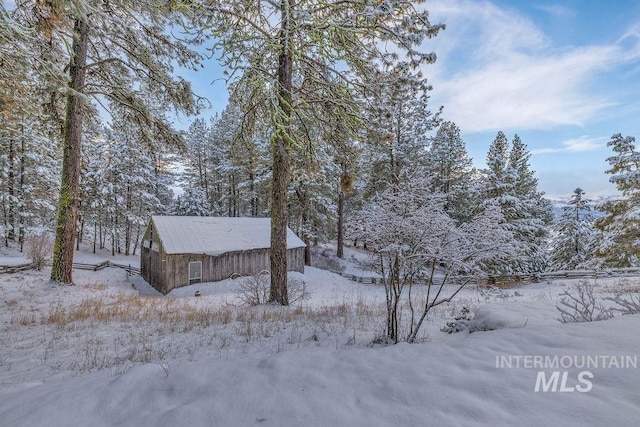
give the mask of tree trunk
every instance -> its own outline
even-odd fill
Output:
[[[250,181],[251,207],[251,216],[253,217],[257,217],[258,215],[258,209],[257,198],[255,192],[255,174],[253,171],[253,162],[251,162],[251,168],[252,172],[250,172],[249,177]]]
[[[22,198],[26,197],[25,196],[25,180],[26,158],[25,135],[24,126],[21,125],[21,146],[20,167],[19,190]],[[25,226],[26,228],[24,212],[19,212],[19,234],[18,238],[20,246],[20,252],[23,252],[25,240]],[[23,206],[24,209],[24,203]]]
[[[135,256],[139,243],[140,239],[140,235],[141,229],[140,225],[137,225],[136,232],[136,236],[134,241],[134,245],[132,253],[133,256]]]
[[[7,223],[8,221],[8,227],[6,231],[8,240],[15,241],[15,217],[17,205],[16,201],[15,180],[14,166],[15,160],[15,146],[13,136],[8,138],[9,143],[8,152],[8,185],[7,192],[9,196],[9,201],[8,206],[9,206]]]
[[[80,244],[82,240],[82,236],[84,225],[84,219],[82,215],[78,214],[79,216],[78,220],[79,226],[79,230],[77,231],[76,246],[76,251],[79,251],[80,247]],[[81,202],[79,202],[78,210],[80,211],[81,209]]]
[[[67,98],[67,104],[64,137],[62,176],[58,208],[58,213],[51,276],[51,280],[67,284],[72,284],[72,269],[74,250],[74,242],[78,209],[79,185],[79,177],[81,165],[81,142],[84,106],[84,101],[79,94],[84,88],[86,71],[88,36],[88,24],[82,17],[74,22],[73,54],[70,63],[69,71],[70,75],[69,94]]]
[[[132,226],[129,215],[132,211],[132,193],[131,186],[129,183],[127,186],[126,210],[125,225],[125,255],[130,255],[130,248],[132,236]]]
[[[308,234],[309,226],[309,213],[310,207],[309,198],[306,192],[297,187],[296,194],[299,200],[301,207],[302,232],[297,234],[301,234],[301,238],[306,246],[305,247],[304,258],[304,262],[306,266],[311,266],[311,244],[310,239]]]
[[[291,6],[289,0],[282,0],[280,6],[282,15],[281,30],[279,37],[280,49],[278,68],[278,110],[276,116],[276,129],[272,141],[273,166],[272,177],[271,235],[271,255],[270,259],[271,271],[271,280],[269,301],[288,306],[287,279],[287,188],[289,183],[291,171],[289,147],[292,110],[292,53],[291,20]]]
[[[337,258],[344,258],[344,224],[343,226],[344,219],[343,215],[344,207],[344,191],[339,187],[338,201],[337,212]]]

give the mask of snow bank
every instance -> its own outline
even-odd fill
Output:
[[[637,386],[638,369],[591,368],[593,388],[590,392],[535,392],[537,369],[497,367],[497,357],[508,355],[600,355],[604,354],[635,355],[640,347],[640,316],[630,316],[609,321],[574,325],[558,324],[552,328],[525,328],[457,335],[437,344],[399,345],[384,348],[306,349],[246,360],[203,359],[193,363],[138,366],[116,378],[102,373],[34,386],[19,385],[0,389],[0,418],[5,426],[60,426],[79,425],[106,426],[243,425],[316,426],[339,425],[361,426],[416,425],[554,425],[573,426],[596,425],[621,426],[635,425],[640,414],[640,392]],[[578,373],[571,370],[571,379]]]
[[[72,321],[63,327],[39,320],[58,309],[69,310],[88,301],[122,301],[142,295],[155,295],[142,279],[128,276],[123,270],[73,271],[78,287],[52,286],[46,272],[28,271],[0,276],[0,426],[139,426],[210,425],[323,426],[330,425],[373,426],[580,425],[635,426],[640,415],[637,359],[640,346],[640,315],[624,316],[609,321],[574,324],[560,324],[555,306],[562,288],[559,284],[528,285],[495,294],[470,288],[464,289],[454,303],[434,310],[426,326],[430,341],[422,344],[367,347],[374,334],[384,322],[384,287],[356,283],[318,269],[307,268],[304,275],[294,273],[297,279],[305,281],[311,295],[302,308],[236,307],[234,280],[180,288],[168,298],[145,299],[144,304],[179,308],[184,304],[212,315],[228,309],[230,320],[187,330],[181,325],[168,329],[165,321],[122,322]],[[531,361],[589,357],[599,361],[599,357],[630,357],[637,366],[610,366],[603,362],[593,367],[532,365]],[[141,353],[154,349],[154,363],[135,361],[98,370],[95,363],[79,370],[87,357],[126,356],[132,349]],[[471,324],[476,332],[447,335],[438,331],[442,324],[458,315],[462,306],[473,308],[481,304]],[[352,319],[338,316],[341,307],[360,307],[361,314]],[[579,375],[589,372],[590,391],[578,392]],[[611,292],[617,281],[599,282],[598,292]],[[269,321],[269,312],[281,310],[292,316]],[[316,309],[314,317],[304,317],[305,310]],[[555,372],[568,378],[553,383]],[[239,313],[250,320],[239,321]],[[192,297],[200,289],[202,297]]]
[[[479,331],[484,331],[508,328],[520,328],[553,324],[558,323],[559,314],[555,306],[555,302],[547,301],[510,301],[484,305],[479,307],[475,313],[469,327],[470,332]]]

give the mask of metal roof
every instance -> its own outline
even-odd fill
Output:
[[[270,248],[270,218],[236,217],[208,217],[186,216],[153,216],[152,220],[159,238],[163,245],[166,254],[198,254],[219,255],[223,253],[256,249],[265,249]],[[287,227],[287,249],[305,247],[304,242],[293,233],[294,232]]]

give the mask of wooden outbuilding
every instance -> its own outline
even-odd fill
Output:
[[[141,275],[149,284],[165,295],[175,288],[197,283],[218,281],[226,279],[236,274],[243,275],[251,275],[270,270],[270,218],[170,216],[153,216],[145,232],[141,249]],[[289,271],[304,272],[304,260],[305,244],[291,230],[287,228],[287,263]]]

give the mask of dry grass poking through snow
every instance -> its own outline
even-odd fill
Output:
[[[0,285],[0,300],[7,309],[0,316],[0,342],[17,344],[0,348],[0,384],[45,380],[52,377],[73,375],[103,369],[118,374],[139,363],[159,363],[165,366],[195,360],[204,355],[220,357],[250,357],[310,346],[337,347],[348,345],[366,345],[384,322],[384,307],[360,294],[324,304],[301,303],[288,307],[265,305],[247,308],[212,296],[173,298],[147,297],[95,283],[71,287],[53,286],[33,272],[6,285]]]
[[[117,293],[113,298],[96,297],[88,298],[76,305],[66,306],[60,299],[49,308],[48,314],[43,317],[42,323],[64,327],[73,322],[89,321],[104,322],[161,322],[169,327],[179,325],[185,326],[189,329],[208,326],[212,323],[218,323],[225,324],[230,322],[231,318],[230,310],[225,308],[218,310],[206,307],[195,307],[187,302],[174,299],[163,299],[137,296],[139,295]]]
[[[236,322],[294,322],[307,319],[313,323],[338,323],[347,326],[358,320],[368,319],[381,313],[378,308],[370,305],[361,298],[352,305],[346,302],[331,306],[312,307],[299,305],[292,307],[262,306],[258,307],[236,307],[229,305],[216,308],[192,303],[194,299],[162,299],[117,293],[112,297],[98,297],[88,298],[76,305],[66,306],[62,300],[58,300],[50,306],[47,314],[43,316],[39,323],[64,328],[75,322],[161,323],[165,329],[187,331],[212,325],[221,326]],[[36,324],[35,314],[31,314],[27,322],[20,321],[19,324]]]

